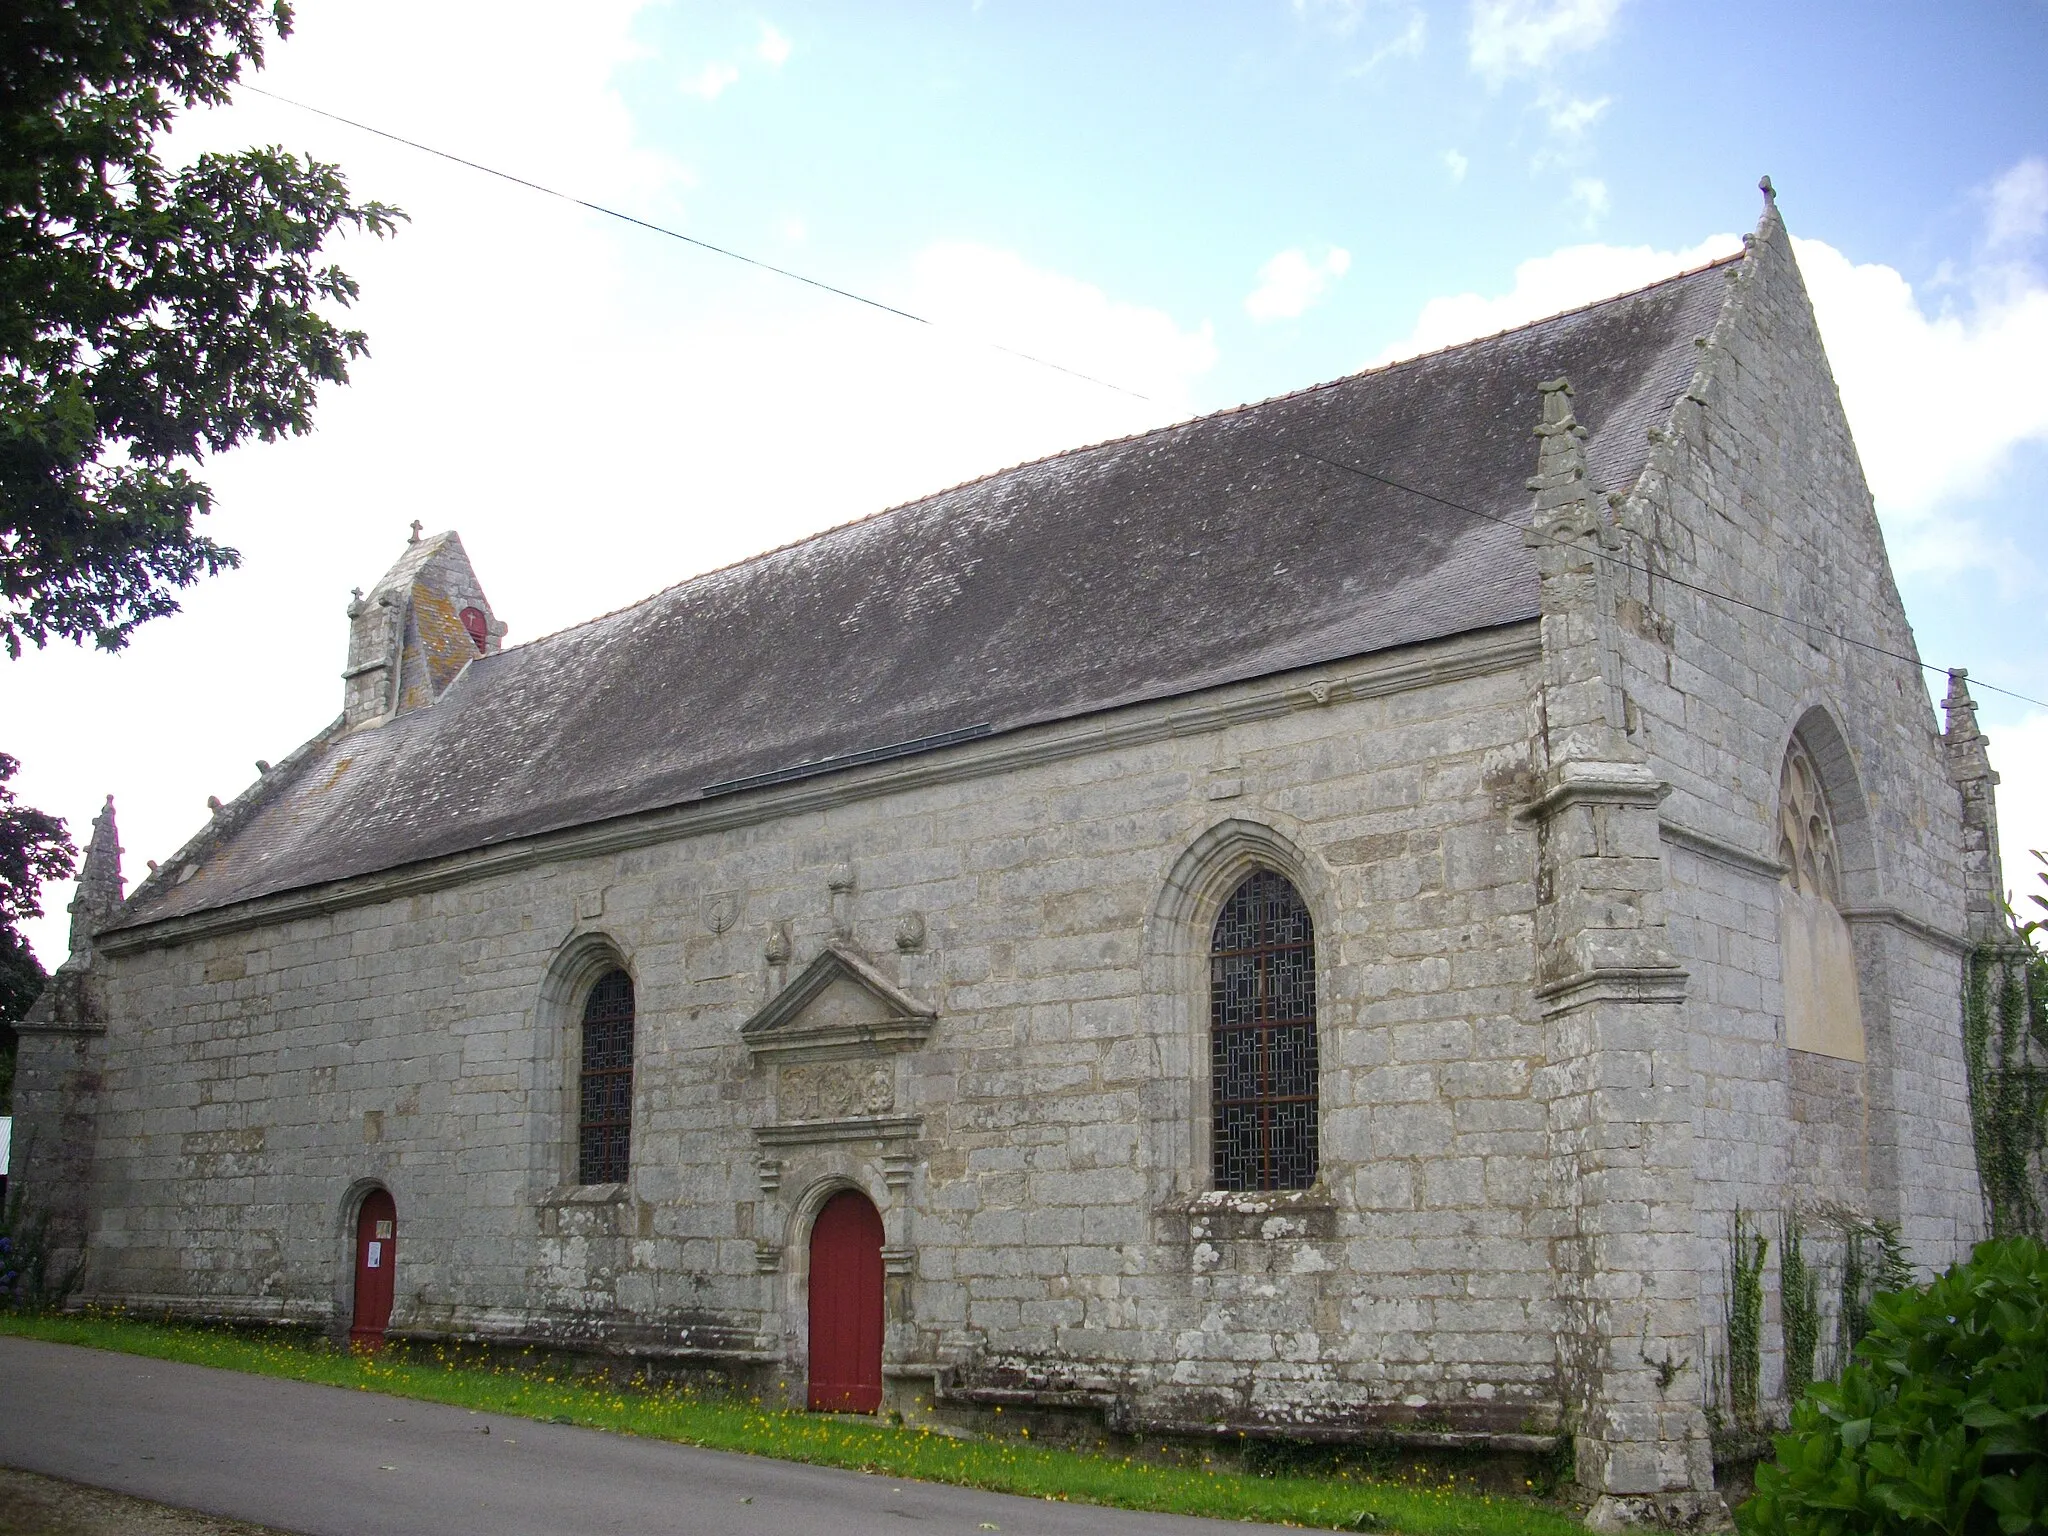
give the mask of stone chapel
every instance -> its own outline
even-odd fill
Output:
[[[586,625],[513,647],[455,533],[422,536],[349,610],[342,711],[330,728],[274,764],[124,899],[111,802],[94,831],[65,966],[21,1036],[17,1172],[83,1261],[82,1297],[195,1316],[299,1322],[361,1337],[519,1339],[702,1366],[819,1408],[1009,1405],[1096,1415],[1113,1430],[1543,1449],[1569,1438],[1596,1525],[1717,1514],[1705,1372],[1720,1320],[1731,1214],[1829,1208],[1897,1221],[1922,1266],[1946,1265],[1982,1233],[1959,1018],[1967,951],[2001,921],[1989,763],[1960,674],[1938,726],[1799,270],[1767,184],[1763,218],[1740,255],[1536,324],[1285,396],[1010,469],[684,583]]]

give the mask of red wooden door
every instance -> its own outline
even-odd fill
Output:
[[[883,1224],[873,1204],[860,1193],[846,1191],[832,1197],[818,1214],[811,1236],[809,1302],[809,1407],[814,1410],[872,1413],[880,1407],[883,1321]]]
[[[358,1216],[353,1316],[349,1340],[375,1348],[382,1344],[393,1305],[396,1246],[394,1201],[388,1191],[374,1190],[363,1199]]]

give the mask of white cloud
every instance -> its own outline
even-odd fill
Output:
[[[1033,354],[1152,398],[1151,416],[1184,414],[1190,408],[1191,382],[1214,365],[1217,353],[1210,325],[1186,332],[1165,312],[1115,301],[1094,285],[1037,267],[1015,253],[964,242],[940,242],[920,251],[912,265],[914,285],[908,307],[950,326],[956,344],[992,343]],[[1072,442],[1049,440],[1041,451],[1053,451]]]
[[[1420,9],[1409,12],[1400,31],[1373,48],[1366,56],[1347,71],[1354,76],[1366,74],[1388,59],[1421,56],[1427,44],[1427,16]]]
[[[1424,305],[1410,334],[1384,348],[1373,360],[1375,366],[1498,332],[1640,287],[1739,250],[1741,242],[1731,235],[1717,235],[1692,247],[1675,251],[1591,244],[1570,247],[1517,265],[1508,292],[1490,297],[1471,292],[1431,299]]]
[[[1350,270],[1351,258],[1348,250],[1332,247],[1318,260],[1312,260],[1300,247],[1280,251],[1260,268],[1258,285],[1245,299],[1244,308],[1253,319],[1260,321],[1299,317],[1326,292],[1330,284]]]
[[[1985,243],[1991,251],[2000,253],[2030,245],[2048,231],[2048,161],[2032,156],[2015,164],[1994,182],[1987,195],[1989,206]]]
[[[1611,98],[1604,96],[1594,99],[1567,97],[1557,92],[1545,92],[1539,96],[1536,105],[1544,113],[1549,130],[1560,137],[1577,140],[1602,116],[1611,103]]]
[[[714,61],[706,64],[694,75],[683,79],[679,88],[685,94],[709,102],[715,101],[722,93],[739,79],[739,70],[733,63],[722,61]]]
[[[185,613],[149,624],[119,657],[61,647],[9,664],[5,749],[22,759],[21,798],[86,829],[102,795],[116,794],[131,881],[201,827],[208,794],[228,798],[337,713],[349,587],[371,584],[401,551],[410,519],[459,530],[515,644],[636,600],[664,584],[1002,465],[1159,424],[1192,411],[1194,387],[1217,357],[1213,334],[1007,252],[960,245],[902,252],[865,270],[826,272],[948,325],[935,332],[685,248],[252,96],[179,129],[176,150],[280,142],[344,165],[356,190],[401,204],[413,218],[390,243],[350,239],[335,254],[363,285],[353,319],[372,339],[351,387],[323,394],[312,437],[224,454],[205,468],[219,499],[206,531],[243,550],[245,567],[184,593]],[[588,0],[564,29],[556,6],[499,4],[484,27],[474,0],[300,0],[295,37],[274,48],[263,85],[667,223],[682,219],[688,171],[639,142],[613,76],[638,57],[636,0]],[[1149,401],[1083,383],[978,345],[982,335],[1129,386]],[[47,963],[63,958],[65,890],[51,889],[30,938]]]
[[[2048,895],[2048,885],[2042,884],[2043,865],[2031,856],[2031,850],[2048,850],[2048,714],[2034,713],[2016,723],[1988,728],[1990,757],[2002,778],[1997,793],[2002,873],[2014,907],[2024,919],[2048,918],[2029,898]]]
[[[1603,180],[1595,177],[1578,177],[1572,181],[1569,197],[1572,203],[1582,210],[1586,224],[1592,226],[1607,212],[1610,205],[1609,192]]]
[[[1419,6],[1399,3],[1395,0],[1293,0],[1293,10],[1298,20],[1346,42],[1362,35],[1368,39],[1363,57],[1350,59],[1344,72],[1353,76],[1366,74],[1390,58],[1418,56],[1425,49],[1427,38],[1427,14]],[[1383,23],[1367,29],[1367,20],[1399,23],[1390,34]]]
[[[1537,74],[1551,67],[1561,56],[1593,47],[1606,36],[1624,0],[1473,0],[1468,38],[1470,67],[1496,88],[1512,76]]]
[[[792,51],[792,44],[789,38],[772,25],[764,22],[762,26],[762,34],[756,50],[758,57],[773,67],[779,67],[787,61]]]
[[[2048,441],[2048,390],[2041,383],[2042,358],[2048,357],[2048,286],[2036,281],[1980,291],[1961,309],[1928,311],[1903,275],[1885,264],[1859,264],[1823,241],[1796,238],[1795,247],[1875,498],[1893,537],[1895,560],[1908,569],[1970,561],[1974,550],[1949,520],[1934,517],[1944,503],[1987,489],[2020,443]]]
[[[1894,558],[1910,569],[1938,556],[1952,562],[1971,557],[1951,522],[1933,523],[1937,507],[1986,489],[2019,444],[2048,441],[2048,390],[2040,386],[2040,360],[2048,355],[2048,285],[1987,291],[1961,312],[1927,311],[1901,273],[1883,264],[1857,264],[1823,241],[1795,238],[1794,245],[1875,498],[1894,540]],[[1491,296],[1470,292],[1428,300],[1409,335],[1385,348],[1374,361],[1384,362],[1498,331],[1637,287],[1740,249],[1736,236],[1723,234],[1679,252],[1595,244],[1570,247],[1518,264],[1507,292]],[[1604,188],[1574,183],[1574,199],[1593,212],[1604,206]],[[1924,531],[1935,536],[1924,550],[1917,536]]]
[[[1299,20],[1322,27],[1339,35],[1348,35],[1356,31],[1367,13],[1374,8],[1373,0],[1292,0],[1292,9]]]
[[[1456,149],[1450,149],[1443,152],[1441,158],[1453,182],[1463,182],[1469,169],[1470,159]]]

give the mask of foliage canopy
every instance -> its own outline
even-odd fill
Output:
[[[194,518],[210,509],[211,493],[191,472],[205,453],[308,431],[319,385],[346,382],[349,362],[365,353],[364,334],[336,326],[318,306],[347,306],[358,290],[349,275],[320,259],[322,243],[339,229],[389,233],[400,213],[377,202],[354,202],[338,169],[273,147],[201,155],[183,169],[166,169],[153,145],[180,108],[223,104],[244,68],[260,68],[267,33],[288,34],[292,12],[281,0],[13,0],[0,23],[0,636],[11,656],[56,637],[118,649],[146,619],[176,610],[175,590],[237,562],[235,552],[195,533]]]
[[[42,968],[19,930],[19,923],[41,915],[40,893],[43,882],[63,879],[71,875],[77,853],[60,818],[19,804],[8,783],[19,767],[15,759],[0,752],[0,1115],[10,1111],[16,1037],[14,1028],[39,994],[46,978]]]
[[[1737,1512],[1744,1536],[2009,1536],[2048,1529],[2048,1250],[2029,1238],[1980,1243],[1971,1259],[1926,1286],[1881,1296],[1871,1303],[1872,1325],[1838,1382],[1814,1385],[1793,1409],[1790,1431],[1776,1439],[1777,1463],[1758,1466],[1756,1495]]]

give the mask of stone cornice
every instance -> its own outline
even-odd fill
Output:
[[[1632,806],[1654,809],[1671,790],[1646,764],[1621,762],[1573,761],[1560,765],[1554,772],[1552,785],[1537,799],[1513,813],[1519,821],[1532,822],[1546,819],[1571,805],[1596,804]]]
[[[88,1036],[104,1035],[109,1031],[105,1022],[39,1020],[32,1018],[26,1018],[17,1022],[14,1027],[19,1034],[30,1034]]]
[[[1660,822],[1660,831],[1664,841],[1763,879],[1775,881],[1787,873],[1784,864],[1734,844],[1671,821]],[[1889,926],[1915,936],[1938,947],[1965,954],[1975,947],[1967,937],[1944,929],[1891,905],[1842,908],[1841,914],[1850,924]]]
[[[1605,967],[1587,970],[1536,986],[1534,995],[1549,1016],[1597,1003],[1652,1004],[1677,1004],[1685,1000],[1690,974],[1679,966],[1645,966],[1641,967]]]
[[[1513,669],[1540,658],[1539,630],[1533,620],[1384,653],[1342,666],[1324,665],[1214,690],[1208,695],[1122,707],[1090,720],[1029,727],[921,756],[601,822],[191,914],[107,931],[98,937],[98,948],[117,956],[432,892],[545,864],[618,853],[691,836],[743,827],[899,792],[986,777],[1109,750],[1115,750]]]
[[[1771,880],[1780,878],[1788,871],[1782,863],[1736,844],[1669,820],[1660,820],[1660,833],[1664,841],[1736,869]]]
[[[785,1122],[755,1127],[752,1133],[758,1145],[765,1147],[788,1147],[863,1140],[914,1141],[923,1135],[924,1123],[922,1115],[902,1116],[858,1116],[832,1120]]]
[[[1976,946],[1964,935],[1948,932],[1893,906],[1868,906],[1842,909],[1841,916],[1852,925],[1868,924],[1889,926],[1911,934],[1939,947],[1961,954],[1967,954]]]

